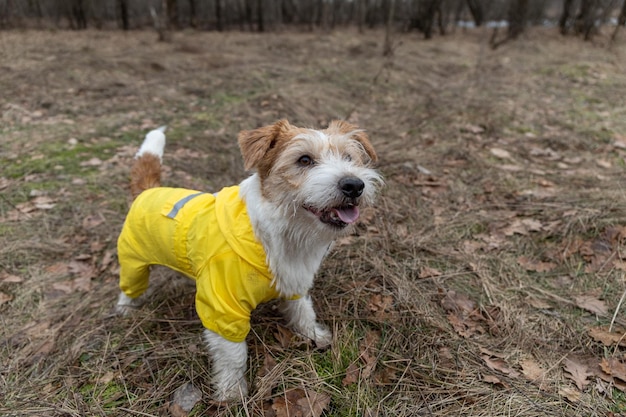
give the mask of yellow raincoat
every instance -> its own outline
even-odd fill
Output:
[[[239,186],[223,188],[216,196],[191,190],[172,188],[153,188],[145,191],[137,197],[130,210],[118,241],[118,255],[121,268],[120,275],[120,286],[122,291],[131,298],[136,298],[148,288],[149,266],[155,264],[164,265],[196,280],[196,310],[205,328],[209,329],[234,342],[243,342],[250,329],[250,315],[257,305],[281,296],[272,285],[272,275],[266,264],[266,255],[262,246],[255,238],[245,205],[239,196]]]

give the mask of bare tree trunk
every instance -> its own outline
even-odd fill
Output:
[[[178,9],[177,4],[177,0],[165,0],[166,4],[166,12],[168,25],[170,30],[179,28]]]
[[[150,7],[150,12],[153,22],[154,27],[157,32],[158,36],[158,40],[161,42],[168,42],[171,40],[170,35],[167,29],[167,25],[166,6],[165,1],[167,0],[162,0],[162,4],[161,11],[162,16],[159,16],[154,8],[155,7]]]
[[[222,9],[222,5],[221,0],[215,0],[215,7],[216,23],[216,27],[219,32],[223,31],[223,22]]]
[[[585,40],[590,40],[593,34],[595,27],[595,20],[597,9],[597,0],[581,0],[580,10],[576,18],[575,27],[577,34],[583,34]]]
[[[527,23],[528,5],[528,0],[514,0],[511,4],[508,13],[509,26],[508,29],[508,38],[515,39],[524,32]]]
[[[189,12],[190,16],[189,18],[190,26],[193,28],[197,28],[198,26],[197,9],[196,4],[196,0],[189,0]]]
[[[356,16],[358,31],[359,33],[363,33],[364,25],[364,11],[365,7],[364,2],[366,0],[356,0],[355,10],[356,12]]]
[[[573,0],[564,0],[563,11],[560,18],[559,23],[559,27],[561,35],[567,35],[569,28],[569,20],[572,13]]]
[[[393,55],[392,35],[393,21],[394,14],[395,10],[395,0],[389,0],[387,19],[386,23],[385,38],[383,52],[383,56],[389,57]]]
[[[9,0],[5,2],[4,7],[0,7],[0,28],[4,28],[8,27],[10,20],[11,22],[11,17],[13,6],[13,1]]]
[[[626,2],[625,0],[620,11],[617,24],[615,28],[611,37],[611,38],[612,43],[616,39],[619,28],[625,25],[626,25]]]
[[[258,26],[258,32],[263,32],[265,31],[264,12],[263,4],[263,0],[258,0],[257,3]]]
[[[252,6],[251,4],[252,0],[244,0],[245,12],[245,18],[247,22],[250,31],[253,31],[254,27],[253,15],[252,10]]]
[[[118,0],[118,9],[119,11],[122,24],[122,29],[126,31],[129,30],[130,26],[129,20],[128,7],[128,0]]]
[[[484,14],[482,6],[479,0],[467,0],[467,4],[471,14],[474,20],[476,26],[481,26],[483,22],[484,18]]]
[[[43,16],[40,0],[29,0],[29,4],[30,6],[33,10],[35,14],[38,26],[41,27],[42,20]]]

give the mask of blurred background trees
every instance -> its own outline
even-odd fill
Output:
[[[342,26],[356,26],[360,31],[370,28],[389,26],[402,31],[418,31],[426,38],[465,27],[483,26],[506,29],[502,40],[513,39],[520,35],[529,25],[556,26],[563,35],[579,35],[586,39],[592,38],[600,26],[609,24],[616,28],[626,23],[626,8],[624,0],[371,0],[0,0],[0,28],[64,28],[78,30],[89,28],[116,28],[127,30],[163,25],[166,30],[178,30],[190,27],[203,30],[218,30],[277,31],[288,27],[309,30],[318,28],[326,30]]]

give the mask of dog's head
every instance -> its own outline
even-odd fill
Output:
[[[294,127],[284,119],[275,124],[240,133],[238,139],[246,170],[256,170],[260,179],[263,198],[270,202],[285,215],[295,220],[333,231],[340,231],[359,220],[359,207],[372,204],[377,190],[382,183],[382,177],[372,168],[378,157],[366,134],[355,126],[343,121],[332,121],[326,130],[317,130]]]

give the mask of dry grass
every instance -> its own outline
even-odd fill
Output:
[[[0,81],[2,118],[0,160],[0,414],[63,416],[104,415],[167,415],[173,391],[189,381],[206,393],[191,415],[263,415],[271,404],[299,387],[331,397],[325,413],[330,416],[611,416],[626,411],[625,393],[591,375],[581,391],[563,370],[566,356],[591,361],[625,357],[623,348],[605,346],[588,335],[588,327],[609,324],[624,291],[624,163],[626,140],[626,58],[620,50],[539,31],[493,52],[486,47],[488,35],[476,30],[425,42],[410,36],[398,37],[394,59],[382,61],[382,33],[296,34],[178,33],[172,43],[156,43],[154,34],[141,32],[3,32],[0,38],[3,66]],[[300,339],[286,340],[271,304],[254,316],[250,345],[250,381],[255,385],[248,402],[239,406],[216,408],[208,402],[210,367],[200,339],[200,324],[193,310],[193,287],[170,272],[160,269],[151,302],[130,319],[110,316],[116,296],[115,241],[126,211],[128,162],[146,129],[168,123],[167,184],[213,190],[244,178],[235,139],[238,131],[286,117],[295,124],[318,126],[345,116],[370,131],[387,184],[377,208],[366,214],[355,235],[342,240],[319,274],[314,294],[321,318],[336,330],[332,349],[319,352]],[[607,314],[592,314],[577,306],[576,296],[589,296],[606,304]],[[528,378],[523,373],[528,360],[542,368],[541,377]],[[623,305],[616,315],[617,328],[625,325]],[[473,303],[472,313],[463,312],[464,302]]]

